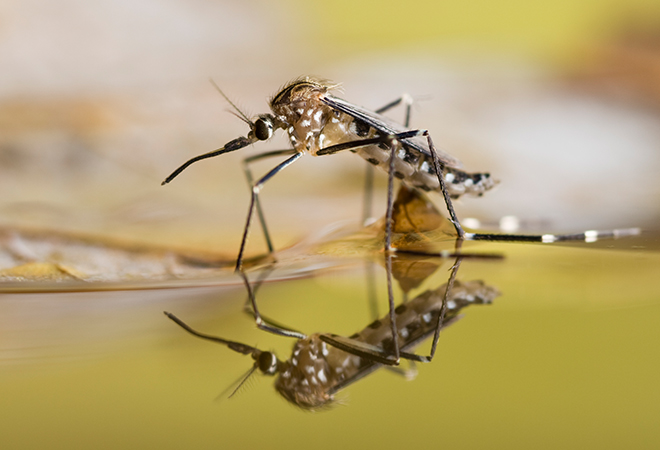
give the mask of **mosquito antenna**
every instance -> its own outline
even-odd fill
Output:
[[[253,123],[245,119],[244,116],[241,115],[232,110],[228,110],[228,112],[236,117],[242,121],[243,121],[252,127]]]
[[[252,125],[252,123],[248,117],[228,98],[220,88],[214,81],[213,79],[210,79],[210,81],[213,85],[223,97],[238,113],[239,114],[233,114],[236,115],[247,123],[251,125]]]
[[[215,401],[219,401],[223,399],[230,390],[232,392],[225,398],[230,399],[241,389],[256,370],[257,368],[257,364],[254,364],[247,372],[239,377],[235,382],[231,384],[218,395],[215,399]]]

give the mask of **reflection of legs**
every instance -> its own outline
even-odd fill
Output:
[[[275,268],[274,262],[265,267],[259,274],[258,279],[247,288],[248,294],[244,307],[244,312],[248,314],[256,320],[259,316],[263,322],[273,328],[294,331],[289,327],[281,324],[261,315],[257,316],[253,309],[253,303],[256,303],[256,297],[261,286],[268,276],[272,273]],[[250,283],[245,273],[242,273],[242,277],[246,283]]]
[[[439,310],[432,309],[438,313],[436,326],[430,327],[430,320],[420,316],[419,320],[424,320],[429,326],[424,326],[425,331],[422,337],[418,337],[411,341],[404,342],[404,350],[400,349],[399,332],[395,325],[391,327],[392,339],[388,338],[379,345],[369,344],[360,340],[329,334],[320,334],[320,339],[329,344],[344,351],[358,356],[374,363],[378,363],[390,366],[398,365],[399,359],[395,356],[398,354],[400,358],[413,362],[430,362],[435,354],[440,333],[443,327],[452,323],[457,320],[459,316],[454,316],[445,323],[448,302],[451,297],[457,274],[463,256],[459,255],[451,269],[449,280],[445,285],[445,289]],[[433,334],[433,341],[430,356],[424,356],[406,351],[411,345],[415,345]],[[386,255],[386,267],[388,278],[388,293],[392,298],[392,253]],[[409,370],[401,370],[400,373],[407,376],[414,376],[416,369],[413,364]],[[391,306],[390,315],[390,325],[395,324],[392,316],[396,314],[396,310]],[[376,321],[373,325],[379,325],[381,321]],[[390,341],[393,348],[390,350]],[[405,308],[403,304],[399,306]]]
[[[287,155],[295,153],[295,150],[291,149],[286,150],[272,151],[249,157],[243,160],[243,167],[246,178],[250,187],[253,187],[253,179],[249,164],[256,161],[267,158],[277,156]],[[273,253],[274,249],[272,243],[266,224],[264,215],[261,206],[260,202],[257,198],[256,204],[256,208],[260,223],[262,228],[269,253]]]
[[[248,236],[254,210],[258,202],[258,196],[264,184],[275,175],[294,162],[304,154],[301,153],[295,153],[295,154],[274,168],[255,183],[252,187],[252,196],[243,236],[236,264],[236,271],[242,271],[242,264],[244,252]]]
[[[247,290],[249,299],[252,309],[252,313],[255,319],[256,324],[258,328],[277,335],[299,339],[304,339],[308,336],[300,332],[282,327],[270,321],[265,321],[260,314],[257,306],[255,293],[258,289],[263,281],[263,277],[258,281],[254,290],[247,276],[243,270],[240,270],[239,273],[243,279]]]
[[[442,302],[442,305],[434,335],[430,353],[425,362],[431,362],[436,352],[438,342],[440,333],[443,327],[447,308],[448,299],[451,294],[458,270],[462,261],[462,257],[458,256],[456,259],[454,264],[451,269],[451,273],[448,281],[446,287]],[[460,244],[458,244],[460,248]]]

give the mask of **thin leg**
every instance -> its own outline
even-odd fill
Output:
[[[371,138],[357,140],[333,145],[319,150],[316,154],[318,156],[322,156],[334,154],[342,151],[354,149],[371,145],[384,143],[388,144],[394,141],[408,139],[418,136],[424,136],[428,134],[428,130],[411,130],[389,135],[384,135]]]
[[[438,318],[438,321],[434,335],[430,354],[427,358],[430,363],[435,356],[440,333],[443,327],[447,308],[447,302],[455,281],[458,270],[462,261],[462,257],[459,256],[452,267],[451,272],[443,298],[441,312]]]
[[[365,183],[363,205],[363,209],[362,224],[365,225],[372,219],[373,215],[372,211],[373,197],[373,190],[374,168],[372,164],[366,163],[365,176]],[[410,120],[412,102],[413,102],[412,98],[409,95],[405,94],[399,98],[376,110],[376,113],[381,114],[403,103],[406,107],[404,126],[408,129]]]
[[[453,223],[459,239],[463,239],[465,237],[465,233],[461,226],[457,216],[456,216],[451,199],[447,190],[443,174],[444,166],[441,162],[438,156],[430,134],[427,132],[425,133],[432,156],[434,164],[441,190],[443,196],[452,222]]]
[[[256,299],[252,286],[245,273],[243,270],[239,270],[239,273],[243,279],[248,293],[257,327],[262,330],[278,335],[286,337],[290,337],[298,339],[304,339],[308,336],[300,332],[294,330],[290,330],[277,326],[266,323],[260,314],[257,306]]]
[[[250,187],[253,187],[253,180],[252,173],[249,167],[250,163],[263,159],[276,156],[288,155],[297,152],[292,149],[285,149],[287,150],[272,151],[249,157],[243,160],[243,167],[246,178]],[[269,253],[273,254],[274,248],[266,224],[260,201],[257,198],[256,205],[256,209]]]
[[[277,328],[285,330],[296,331],[289,327],[276,322],[262,315],[257,316],[254,311],[253,306],[256,302],[258,291],[266,279],[272,272],[275,268],[274,264],[272,263],[267,266],[260,272],[257,280],[253,283],[250,282],[246,274],[242,271],[242,277],[245,283],[250,283],[251,289],[248,286],[248,295],[244,307],[244,312],[248,314],[256,320],[259,316],[263,322],[273,328]]]
[[[395,364],[398,365],[400,360],[400,355],[396,322],[396,318],[394,298],[392,283],[392,245],[391,247],[393,221],[392,217],[393,213],[394,189],[394,171],[395,153],[398,147],[398,142],[394,141],[390,145],[391,149],[389,165],[388,178],[387,208],[386,215],[386,236],[384,249],[386,260],[387,281],[390,323],[392,334],[392,339],[394,347],[394,352]]]
[[[252,192],[251,201],[241,244],[236,265],[236,271],[242,271],[242,265],[244,252],[254,211],[258,200],[258,196],[264,184],[275,175],[301,157],[304,153],[295,153],[295,154],[271,170],[254,184],[252,188]]]
[[[391,252],[387,252],[385,256],[386,258],[387,284],[388,291],[389,311],[390,321],[392,336],[392,340],[394,348],[394,365],[398,365],[400,360],[400,353],[396,323],[396,317],[392,281],[392,256]]]
[[[411,106],[412,106],[413,100],[411,96],[407,94],[403,94],[402,96],[395,100],[376,110],[375,111],[376,113],[381,114],[403,103],[406,107],[406,114],[404,124],[405,128],[409,126]]]

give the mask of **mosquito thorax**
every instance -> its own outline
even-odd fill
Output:
[[[270,106],[274,115],[286,130],[292,145],[298,151],[314,154],[329,143],[324,142],[323,131],[328,121],[334,116],[331,108],[324,104],[322,100],[329,91],[337,86],[327,81],[309,77],[305,77],[293,81],[286,86],[270,100]]]

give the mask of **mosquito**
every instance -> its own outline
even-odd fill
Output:
[[[335,400],[335,394],[387,364],[395,344],[390,331],[390,319],[389,315],[373,322],[362,330],[349,337],[318,333],[300,338],[294,344],[291,357],[283,362],[272,352],[196,331],[173,314],[165,311],[168,317],[188,332],[200,338],[223,344],[233,351],[251,356],[255,364],[240,381],[230,397],[240,388],[255,371],[271,376],[277,375],[274,387],[286,400],[304,409],[317,410],[331,405]],[[396,336],[401,358],[414,362],[427,362],[426,358],[411,352],[436,331],[436,321],[441,320],[445,327],[454,323],[462,317],[459,313],[464,308],[473,304],[490,304],[499,294],[498,290],[478,280],[463,282],[456,280],[452,286],[446,283],[435,289],[424,292],[395,309],[397,328]],[[412,378],[415,370],[399,371]]]
[[[391,214],[393,177],[399,178],[410,187],[427,191],[440,191],[444,197],[450,217],[459,238],[466,238],[466,233],[462,228],[453,208],[452,200],[466,194],[479,196],[494,186],[495,182],[488,173],[468,173],[462,170],[458,160],[436,148],[427,130],[411,130],[390,120],[380,114],[402,103],[407,103],[409,117],[410,101],[404,96],[373,112],[336,97],[329,92],[340,86],[329,81],[310,77],[302,77],[284,86],[269,102],[271,112],[249,118],[233,104],[223,92],[217,89],[236,111],[236,115],[248,125],[250,130],[247,136],[234,139],[218,149],[192,158],[178,168],[161,183],[168,184],[191,164],[201,160],[238,150],[259,141],[268,141],[277,129],[285,130],[293,148],[271,151],[245,159],[245,166],[265,158],[288,156],[285,160],[252,184],[252,196],[236,265],[237,271],[242,269],[245,248],[255,210],[259,216],[269,252],[273,253],[273,246],[259,204],[259,195],[265,183],[305,154],[316,156],[325,156],[348,150],[358,154],[370,163],[389,173],[390,188],[388,192],[388,218]],[[387,234],[386,248],[391,251],[391,229]]]
[[[242,274],[245,249],[255,211],[261,224],[269,254],[273,253],[274,249],[258,197],[267,181],[305,155],[325,156],[344,151],[350,151],[358,154],[372,165],[384,170],[388,175],[388,187],[384,251],[387,256],[396,251],[392,246],[394,178],[400,179],[403,184],[415,190],[439,192],[443,198],[457,236],[457,249],[463,239],[538,242],[551,242],[582,239],[593,240],[602,235],[595,231],[570,235],[522,235],[465,233],[453,208],[452,201],[464,195],[481,196],[495,185],[496,181],[486,172],[466,173],[458,160],[436,148],[427,129],[408,129],[411,103],[409,97],[403,96],[374,111],[355,105],[335,96],[330,92],[340,86],[327,80],[311,77],[303,77],[286,84],[269,102],[271,112],[249,118],[216,86],[218,90],[235,111],[235,115],[249,126],[248,134],[232,140],[220,148],[188,160],[168,176],[161,184],[167,184],[195,162],[238,150],[257,142],[269,140],[278,128],[288,134],[292,149],[273,150],[244,159],[244,169],[251,186],[251,199],[235,268]],[[287,157],[254,183],[249,166],[256,161],[274,157]],[[406,105],[406,125],[400,125],[381,114],[401,104]],[[270,329],[260,319],[253,299],[257,324],[259,328],[297,338],[302,337],[297,333]],[[394,320],[394,301],[391,287],[388,286],[390,313]],[[614,236],[632,234],[627,230],[615,230]],[[395,344],[394,353],[396,361],[400,358]]]

